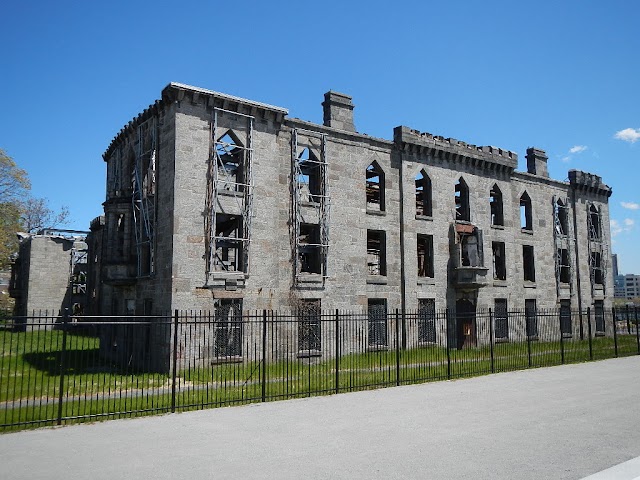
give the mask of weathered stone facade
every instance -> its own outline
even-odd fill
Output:
[[[112,315],[161,313],[179,309],[210,310],[227,303],[243,310],[293,310],[312,304],[328,311],[338,309],[365,312],[378,308],[412,310],[422,308],[495,309],[610,307],[614,286],[605,266],[610,265],[609,188],[595,175],[571,170],[568,183],[548,178],[545,152],[530,148],[527,153],[527,172],[517,172],[517,154],[494,147],[479,147],[397,126],[390,141],[355,132],[352,98],[332,91],[324,95],[324,126],[289,117],[285,109],[173,82],[162,91],[162,98],[122,129],[103,156],[107,164],[107,191],[101,265],[100,313]]]
[[[20,317],[29,317],[29,323],[44,323],[56,317],[60,313],[64,314],[67,308],[69,315],[80,315],[84,313],[87,302],[86,288],[87,256],[87,245],[85,241],[85,232],[47,233],[38,234],[22,234],[18,254],[12,265],[12,274],[9,292],[15,299],[15,314]]]

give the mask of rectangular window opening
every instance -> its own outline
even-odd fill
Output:
[[[569,284],[571,280],[570,276],[571,270],[569,259],[569,253],[567,249],[559,249],[557,254],[558,256],[559,265],[560,283]]]
[[[386,263],[386,249],[385,232],[383,231],[367,230],[367,263],[369,275],[387,276]]]
[[[505,250],[505,246],[504,242],[492,242],[493,258],[494,275],[494,279],[499,280],[506,280],[506,267]]]
[[[537,338],[538,336],[537,308],[536,300],[534,299],[525,299],[525,312],[526,332],[528,339]]]
[[[524,277],[524,281],[535,282],[535,274],[534,251],[534,247],[529,245],[523,245],[523,263]]]
[[[214,261],[214,266],[216,271],[243,271],[243,257],[244,243],[242,237],[243,233],[242,226],[242,218],[237,215],[220,214],[216,216],[216,249]]]
[[[605,319],[604,302],[601,300],[594,301],[594,306],[595,326],[596,334],[605,334]]]
[[[419,277],[425,277],[434,278],[434,266],[433,243],[433,235],[425,235],[417,234],[417,252],[418,274]]]
[[[216,299],[214,306],[214,335],[213,356],[218,358],[223,357],[238,357],[242,356],[242,332],[243,328],[242,309],[242,299]]]
[[[387,325],[387,304],[386,299],[368,299],[368,346],[371,348],[386,348],[388,344]]]
[[[301,352],[315,352],[319,353],[321,350],[321,299],[305,299],[300,301],[297,307],[298,327],[298,350]]]
[[[571,300],[561,300],[560,305],[560,326],[561,332],[564,337],[568,337],[572,336],[572,329],[571,306]]]
[[[300,272],[307,273],[318,274],[322,273],[321,257],[320,228],[318,224],[300,224],[299,245],[298,255]]]
[[[431,298],[432,299],[418,299],[418,341],[421,343],[436,343],[436,320],[435,299]]]

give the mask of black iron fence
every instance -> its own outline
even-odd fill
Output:
[[[294,314],[266,311],[249,313],[182,311],[167,315],[124,317],[75,317],[45,312],[27,317],[4,317],[0,334],[0,431],[105,418],[115,418],[344,392],[394,385],[441,380],[489,373],[640,354],[639,312],[636,307],[617,310],[572,312],[567,310],[490,310],[461,314],[445,310],[395,311],[373,310],[367,313],[325,312],[307,308]]]

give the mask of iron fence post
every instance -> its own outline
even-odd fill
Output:
[[[59,364],[60,372],[59,391],[58,402],[57,425],[61,425],[63,413],[64,380],[66,367],[66,351],[67,333],[69,322],[69,308],[65,308],[64,311],[62,329],[63,327],[62,342],[62,346],[60,358],[60,366]]]
[[[340,349],[339,326],[339,311],[340,310],[336,309],[335,314],[335,393],[339,393],[339,379],[340,357]]]
[[[174,312],[173,333],[173,344],[172,346],[173,350],[172,381],[171,404],[171,412],[175,414],[176,406],[176,385],[177,375],[178,341],[178,336],[179,314],[177,308]]]
[[[614,342],[614,347],[615,357],[618,357],[618,343],[617,334],[616,315],[616,311],[615,307],[612,307],[612,322],[613,326]]]
[[[495,373],[494,356],[494,339],[493,316],[493,312],[491,308],[489,308],[489,326],[490,348],[490,367],[491,373]]]
[[[565,364],[564,340],[563,335],[564,337],[562,324],[563,322],[563,316],[562,309],[560,310],[559,319],[560,340],[561,358],[561,364]]]
[[[400,316],[399,315],[399,311],[396,307],[395,316],[395,335],[396,357],[396,385],[399,386],[400,384],[400,341],[399,336],[400,332],[399,325]]]
[[[266,309],[263,309],[262,322],[262,368],[261,391],[261,401],[264,402],[266,401],[266,360],[267,338],[267,313]]]
[[[634,305],[634,321],[636,333],[637,347],[638,354],[640,355],[640,337],[638,321],[638,310],[637,306]]]
[[[589,356],[590,360],[593,360],[593,352],[592,335],[591,316],[590,307],[588,307],[587,310],[588,331],[589,351]]]
[[[625,312],[627,327],[627,331],[630,336],[631,332],[630,320],[629,311],[629,306],[627,303],[626,308],[626,312]]]
[[[447,364],[447,378],[451,380],[451,371],[450,348],[450,324],[449,326],[450,318],[449,310],[447,307],[445,316],[446,318],[445,322],[446,324],[446,342]]]

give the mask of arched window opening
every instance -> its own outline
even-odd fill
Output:
[[[381,167],[374,161],[366,168],[366,198],[367,208],[375,210],[384,211],[385,174]]]
[[[462,177],[461,177],[455,187],[455,199],[456,217],[456,221],[470,221],[469,194],[469,189],[466,183]]]
[[[243,170],[245,150],[242,144],[233,133],[231,129],[215,142],[215,147],[218,169],[218,181],[221,188],[230,191],[244,191],[244,174]]]
[[[533,230],[532,211],[532,207],[531,200],[527,192],[524,192],[520,198],[520,207],[521,229],[524,230],[531,231]]]
[[[415,177],[416,212],[416,215],[432,217],[432,185],[429,177],[423,169]]]
[[[503,203],[503,197],[501,191],[498,186],[494,184],[490,192],[490,201],[491,223],[492,226],[504,226]]]

